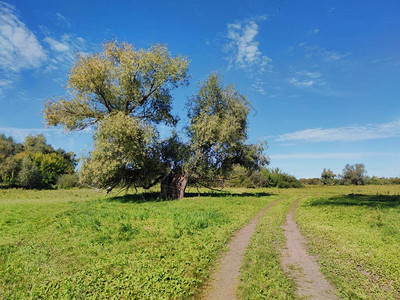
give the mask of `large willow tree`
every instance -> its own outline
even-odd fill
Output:
[[[247,116],[249,112],[249,104],[245,97],[237,92],[233,86],[224,87],[219,77],[214,73],[201,85],[198,94],[193,96],[188,103],[188,115],[190,122],[186,128],[188,142],[184,144],[175,132],[168,140],[160,140],[156,125],[161,124],[174,127],[179,119],[171,114],[172,97],[171,90],[180,86],[188,84],[188,60],[182,56],[172,57],[165,46],[157,45],[147,49],[135,50],[130,44],[111,42],[104,45],[101,53],[85,56],[79,56],[69,75],[68,86],[68,96],[57,99],[51,99],[47,102],[44,113],[47,124],[51,126],[63,125],[67,130],[81,130],[91,126],[95,128],[93,152],[83,165],[82,175],[84,182],[104,188],[119,185],[149,188],[154,185],[160,183],[163,196],[169,198],[183,198],[186,186],[190,182],[205,185],[211,185],[217,180],[226,178],[234,164],[240,164],[250,169],[255,169],[268,162],[262,153],[263,149],[262,145],[251,145],[245,144],[247,137]]]

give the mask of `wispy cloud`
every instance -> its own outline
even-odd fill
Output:
[[[368,124],[364,126],[355,125],[344,127],[322,129],[324,128],[307,129],[291,133],[287,133],[279,136],[275,141],[291,141],[314,142],[323,142],[346,141],[355,141],[377,139],[400,137],[400,120],[381,124]]]
[[[64,34],[58,39],[51,36],[47,36],[44,40],[49,46],[51,51],[49,51],[49,59],[45,71],[52,71],[69,69],[75,59],[76,53],[84,53],[87,49],[87,45],[86,40],[81,37],[70,34]]]
[[[46,53],[33,32],[29,30],[25,24],[19,19],[18,13],[13,5],[0,1],[0,96],[2,95],[5,89],[10,88],[15,80],[17,80],[21,71],[29,69],[34,69],[40,67],[47,58]]]
[[[227,25],[227,36],[228,42],[225,46],[225,51],[229,53],[229,67],[235,66],[237,68],[245,70],[250,78],[254,79],[253,89],[261,93],[265,93],[263,86],[263,82],[260,77],[261,74],[265,72],[272,61],[267,55],[263,54],[259,47],[259,43],[256,39],[259,32],[259,26],[256,21],[267,19],[263,16],[249,20],[233,23]]]
[[[329,50],[319,46],[309,46],[305,43],[300,43],[298,46],[303,48],[305,52],[305,57],[308,58],[312,58],[316,57],[321,59],[322,61],[327,62],[333,62],[341,60],[349,56],[350,56],[351,53],[342,53],[335,51]]]
[[[11,88],[14,82],[18,81],[20,77],[20,73],[25,70],[62,71],[63,75],[70,68],[75,58],[75,53],[84,53],[87,49],[87,45],[86,40],[81,37],[71,34],[64,34],[59,38],[55,38],[46,27],[42,26],[40,28],[44,37],[42,45],[37,37],[20,19],[19,14],[15,7],[0,0],[0,96],[2,96],[5,90]],[[67,25],[69,20],[59,13],[55,14],[54,18]],[[56,75],[54,80],[61,80]]]
[[[289,78],[289,80],[288,80],[291,85],[298,87],[310,87],[314,85],[315,83],[315,81],[313,80],[300,80],[296,78]]]
[[[319,29],[317,28],[314,29],[309,31],[308,34],[309,35],[318,34],[319,33]]]
[[[369,157],[387,157],[398,156],[398,153],[390,153],[368,152],[352,152],[344,153],[346,152],[328,153],[320,153],[311,152],[307,153],[297,153],[268,155],[272,159],[280,160],[293,159],[345,159],[350,160],[357,159],[361,159]]]
[[[297,73],[296,71],[296,74],[309,77],[315,79],[322,77],[322,74],[319,72],[302,71],[298,71]]]
[[[70,49],[68,45],[64,43],[58,41],[50,37],[47,37],[43,40],[47,43],[48,43],[52,50],[59,52],[64,52],[69,50]]]
[[[63,15],[59,12],[56,12],[54,16],[54,18],[56,21],[58,23],[68,28],[72,27],[71,26],[71,24],[69,20]]]
[[[34,33],[28,29],[24,23],[19,19],[18,14],[14,7],[4,2],[0,2],[0,68],[7,71],[18,72],[21,70],[35,68],[41,65],[46,58],[45,51],[38,41]]]
[[[319,87],[326,85],[326,81],[322,78],[322,74],[320,72],[300,71],[296,73],[296,77],[292,77],[288,79],[288,82],[292,85],[298,87],[304,87],[321,86]]]

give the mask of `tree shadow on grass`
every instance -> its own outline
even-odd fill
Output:
[[[350,195],[345,195],[328,198],[323,198],[313,201],[309,206],[362,206],[382,208],[395,208],[400,206],[400,195],[376,195],[354,194],[348,194]]]
[[[120,196],[115,196],[108,199],[108,201],[112,202],[129,203],[139,203],[152,202],[171,201],[175,201],[171,199],[164,199],[159,192],[150,192],[148,193],[143,193],[131,194]],[[185,194],[185,198],[204,197],[214,197],[218,198],[225,197],[263,197],[275,195],[272,193],[267,193],[263,192],[255,193],[240,193],[218,192],[208,192],[196,193],[190,192]]]

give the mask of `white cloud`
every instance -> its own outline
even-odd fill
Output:
[[[256,21],[259,20],[266,20],[265,16],[254,18],[254,19],[241,22],[232,23],[227,25],[228,32],[227,33],[228,42],[225,46],[225,51],[229,53],[229,67],[233,66],[246,71],[247,76],[253,80],[252,89],[257,92],[265,94],[264,86],[265,84],[261,78],[261,74],[267,71],[267,68],[271,67],[272,59],[262,53],[259,47],[259,43],[256,39],[259,32],[259,27]]]
[[[26,25],[19,19],[17,12],[14,7],[4,2],[0,2],[0,67],[3,72],[18,72],[24,69],[30,69],[39,67],[46,59],[46,55],[42,47],[38,41],[34,33],[28,29]]]
[[[44,26],[39,26],[42,36],[44,35],[43,44],[41,44],[36,36],[20,19],[19,14],[15,7],[0,0],[0,97],[3,95],[5,90],[13,87],[13,83],[19,80],[21,71],[26,70],[31,70],[60,71],[59,73],[63,75],[53,77],[55,81],[64,81],[66,72],[71,66],[75,58],[75,53],[84,53],[87,49],[87,42],[81,37],[70,34],[63,34],[60,38],[55,38],[49,30]],[[54,14],[54,20],[61,22],[68,27],[68,20],[60,13]]]
[[[48,43],[52,50],[59,52],[64,52],[69,50],[70,49],[68,45],[64,43],[58,41],[50,37],[47,37],[43,40],[47,43]]]
[[[389,153],[367,152],[353,152],[346,153],[342,152],[332,153],[319,153],[311,152],[309,153],[299,153],[281,154],[269,155],[270,158],[278,160],[281,159],[347,159],[345,160],[362,159],[368,157],[386,157],[399,156],[395,153]]]
[[[295,78],[290,78],[289,81],[290,84],[295,86],[298,87],[310,87],[314,85],[315,83],[315,81],[313,80],[299,80]]]
[[[58,12],[57,12],[54,17],[55,20],[60,24],[68,28],[71,27],[71,23],[70,22],[65,16]]]
[[[318,34],[319,33],[319,29],[317,28],[314,29],[309,31],[308,34],[309,35]]]
[[[64,34],[58,39],[48,36],[43,40],[50,46],[51,51],[49,54],[49,60],[45,70],[48,71],[54,71],[62,69],[69,69],[72,65],[75,58],[75,53],[83,54],[87,48],[87,44],[85,39],[81,37],[70,34]]]
[[[355,141],[377,139],[399,137],[400,135],[400,120],[381,124],[370,124],[363,126],[356,125],[344,127],[323,129],[322,128],[308,129],[285,134],[279,136],[275,141],[292,141],[315,142],[323,142],[346,141]]]
[[[261,52],[259,49],[259,42],[255,40],[259,30],[258,24],[254,21],[248,21],[246,22],[240,22],[227,25],[228,29],[228,33],[227,36],[230,41],[228,45],[228,49],[232,52],[232,62],[240,68],[247,69],[255,66],[262,69],[272,60]]]
[[[320,72],[316,72],[302,71],[298,71],[300,72],[296,72],[296,74],[309,77],[312,78],[318,78],[322,77],[322,74]]]
[[[304,87],[321,86],[325,86],[326,84],[325,80],[322,78],[322,74],[319,72],[301,71],[297,71],[299,72],[296,72],[297,77],[293,77],[288,79],[288,82],[292,85],[298,87]]]
[[[346,57],[347,57],[351,54],[349,53],[343,54],[336,51],[327,50],[327,49],[317,46],[307,46],[304,42],[303,44],[299,44],[300,47],[304,47],[306,54],[306,58],[318,57],[322,59],[322,61],[327,62],[332,62],[341,60]]]

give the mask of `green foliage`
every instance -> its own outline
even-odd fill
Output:
[[[17,185],[17,178],[19,173],[21,169],[23,154],[22,155],[21,153],[16,155],[7,157],[4,162],[1,163],[0,168],[1,179],[4,185],[6,186],[13,187]]]
[[[4,134],[0,134],[0,164],[4,163],[4,162],[7,158],[15,155],[20,152],[22,152],[22,144],[18,143],[15,142],[11,136],[7,138]]]
[[[190,147],[193,154],[187,163],[188,174],[195,180],[214,182],[218,179],[223,179],[227,177],[232,170],[234,165],[238,164],[243,166],[250,170],[255,170],[269,162],[263,154],[264,145],[259,145],[245,144],[247,137],[247,116],[250,110],[250,106],[248,101],[245,96],[240,94],[232,85],[224,87],[222,80],[217,74],[213,73],[209,77],[205,82],[201,84],[198,94],[192,97],[188,105],[189,111],[188,116],[190,120],[190,124],[188,128],[188,132],[190,139]]]
[[[25,140],[23,144],[24,151],[28,153],[39,153],[46,154],[54,152],[54,148],[46,143],[46,140],[43,134],[38,134],[37,136],[29,135],[25,138]]]
[[[249,188],[253,187],[253,181],[252,181],[248,170],[245,168],[239,165],[234,165],[231,173],[229,177],[228,182],[229,186],[234,187],[244,187]]]
[[[68,82],[69,98],[61,98],[57,101],[51,98],[46,105],[44,113],[48,125],[61,125],[70,130],[82,129],[97,123],[110,114],[117,112],[121,112],[147,123],[156,123],[175,124],[178,119],[170,114],[172,99],[171,90],[180,85],[187,85],[188,60],[182,56],[171,57],[165,45],[156,45],[147,50],[143,49],[135,50],[131,44],[114,42],[105,43],[101,53],[77,57],[75,65],[71,69]]]
[[[79,186],[79,178],[77,174],[75,173],[71,173],[73,174],[66,174],[60,175],[57,179],[57,180],[56,184],[58,188],[67,189],[77,187]]]
[[[53,186],[60,175],[69,173],[73,173],[77,162],[75,156],[72,152],[68,153],[61,149],[54,150],[52,146],[47,144],[43,135],[40,134],[36,136],[28,135],[23,144],[15,143],[12,138],[7,138],[3,135],[0,135],[0,159],[3,159],[0,163],[0,176],[3,186],[10,187],[39,188],[49,188]]]
[[[19,171],[18,176],[18,183],[21,187],[29,189],[41,188],[42,186],[43,175],[40,171],[39,169],[29,156],[24,156],[22,160],[20,173]]]
[[[319,185],[323,184],[328,185],[337,185],[335,184],[344,185],[348,185],[352,184],[350,180],[344,180],[342,175],[339,175],[338,178],[333,178],[335,179],[329,178],[332,180],[329,180],[321,178],[301,178],[300,181],[301,182],[306,185]],[[372,176],[373,177],[365,176],[363,177],[363,181],[354,181],[357,183],[363,182],[366,185],[391,185],[400,184],[400,178],[398,177],[389,177],[391,178]]]
[[[379,177],[375,176],[369,177],[367,176],[365,180],[365,184],[370,185],[387,185],[400,184],[400,178],[398,177],[389,177],[391,178]]]
[[[133,185],[148,188],[160,182],[161,191],[166,198],[178,198],[183,197],[187,183],[213,183],[228,176],[234,164],[240,164],[251,170],[255,170],[269,162],[263,154],[263,145],[245,144],[247,137],[247,118],[250,108],[249,101],[232,86],[224,87],[221,78],[212,73],[207,80],[200,85],[199,92],[190,99],[188,106],[189,124],[186,129],[189,139],[189,143],[184,143],[175,131],[171,137],[163,141],[159,140],[157,123],[176,126],[178,118],[171,115],[172,97],[170,91],[180,85],[188,85],[188,60],[180,56],[171,57],[164,45],[156,45],[147,50],[135,50],[131,45],[124,43],[110,42],[103,45],[102,53],[79,57],[70,72],[68,83],[70,98],[52,99],[45,105],[45,118],[48,125],[61,125],[70,130],[80,130],[96,124],[95,148],[83,166],[82,179],[84,183],[103,188],[107,187],[111,189],[117,185],[128,187]]]
[[[364,185],[365,183],[366,176],[366,172],[364,164],[358,164],[352,165],[346,164],[345,168],[343,169],[343,173],[340,179],[340,184],[349,185],[347,184],[360,185]]]
[[[37,153],[30,155],[33,162],[38,168],[38,169],[42,175],[42,184],[48,187],[55,184],[58,177],[63,174],[69,174],[74,172],[74,166],[63,157],[54,152],[46,154],[42,153]]]
[[[139,120],[120,112],[108,116],[103,119],[99,125],[94,137],[95,141],[95,148],[92,153],[90,158],[85,162],[82,173],[82,179],[84,183],[92,184],[101,187],[114,186],[120,183],[125,183],[128,185],[142,186],[148,184],[154,180],[154,176],[158,176],[162,173],[156,141],[156,134],[154,128],[145,124]]]
[[[293,176],[282,172],[279,168],[271,169],[267,168],[263,168],[258,171],[250,172],[244,168],[240,166],[235,166],[233,171],[230,176],[228,181],[228,185],[232,187],[237,187],[258,188],[267,187],[290,188],[299,188],[303,187],[303,184]]]
[[[334,183],[334,179],[336,176],[330,169],[326,169],[324,168],[321,174],[321,180],[324,185],[332,185]]]
[[[322,181],[321,178],[300,178],[299,180],[302,184],[307,185],[322,185]],[[336,183],[335,180],[334,183]]]

